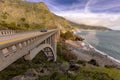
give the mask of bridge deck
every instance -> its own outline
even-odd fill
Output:
[[[0,37],[0,46],[4,45],[5,44],[10,43],[24,39],[26,39],[34,36],[41,35],[48,32],[53,31],[51,30],[50,30],[46,32],[35,31],[35,32],[21,33],[11,35],[3,36]]]

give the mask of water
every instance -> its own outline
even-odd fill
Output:
[[[120,61],[120,31],[82,31],[78,33],[80,36],[84,37],[87,42],[97,49],[103,52],[116,59]]]

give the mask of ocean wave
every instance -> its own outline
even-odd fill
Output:
[[[120,63],[120,60],[113,58],[115,57],[110,56],[104,52],[97,49],[90,44],[86,41],[84,42],[89,45],[89,47],[93,48],[95,51],[103,55],[108,57],[108,58],[117,62],[118,63]]]

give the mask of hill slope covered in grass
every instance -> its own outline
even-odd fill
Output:
[[[1,0],[0,3],[0,29],[17,29],[24,30],[39,29],[43,28],[50,29],[58,27],[62,29],[62,30],[71,28],[71,26],[67,20],[65,20],[65,19],[55,15],[52,13],[50,11],[45,4],[41,2],[39,3],[35,3],[19,0]]]
[[[79,29],[92,30],[112,30],[108,28],[103,26],[94,26],[82,24],[78,24],[70,21],[69,22],[71,25],[72,26]]]

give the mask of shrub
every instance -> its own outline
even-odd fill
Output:
[[[8,24],[4,21],[1,21],[0,24],[2,26],[6,26],[7,28]]]
[[[70,40],[68,39],[72,40],[76,40],[83,41],[85,39],[81,37],[73,34],[73,32],[68,31],[64,33],[61,33],[61,38],[65,40]]]
[[[57,72],[55,72],[55,74],[54,72],[50,78],[50,80],[71,80],[68,76]]]
[[[79,41],[83,41],[85,39],[79,36],[75,35],[75,40],[77,41],[77,40]]]
[[[67,61],[72,60],[76,60],[77,58],[75,54],[71,53],[71,51],[67,50],[66,46],[60,43],[58,43],[57,50],[58,57],[63,60]]]
[[[69,61],[70,60],[76,60],[77,58],[75,54],[71,53],[71,52],[66,50],[65,52],[65,50],[61,52],[61,54],[65,59],[65,60]]]
[[[66,40],[70,39],[73,40],[74,40],[74,36],[72,32],[68,31],[64,33],[61,33],[61,38],[65,39]]]
[[[30,27],[31,26],[27,23],[25,23],[24,25],[28,30]]]
[[[4,19],[7,19],[7,16],[10,15],[6,12],[2,13],[1,17]]]
[[[84,71],[80,73],[77,74],[79,75],[77,75],[75,80],[115,80],[111,78],[108,74],[100,72],[96,72],[88,71]]]
[[[88,63],[96,66],[100,66],[99,65],[95,59],[90,59],[92,60],[88,61]]]
[[[24,18],[19,19],[24,22],[27,20]]]
[[[78,60],[77,63],[82,65],[85,66],[86,66],[86,61],[80,60]]]
[[[110,68],[116,68],[116,66],[114,65],[106,65],[103,67]]]

